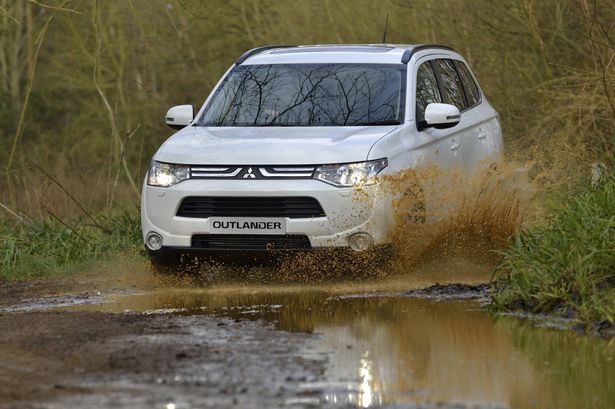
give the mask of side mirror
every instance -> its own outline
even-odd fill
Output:
[[[443,129],[453,127],[459,123],[461,118],[459,109],[453,105],[441,103],[429,103],[425,110],[424,116],[427,127],[434,127],[438,129]]]
[[[190,124],[194,117],[194,111],[192,105],[178,105],[180,106],[175,106],[168,110],[165,119],[168,126],[174,129],[181,129]]]

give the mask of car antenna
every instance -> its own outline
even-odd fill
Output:
[[[387,33],[388,27],[389,13],[387,13],[386,17],[384,30],[382,42],[384,44],[386,43]]]

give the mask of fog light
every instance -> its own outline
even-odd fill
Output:
[[[153,232],[149,232],[146,238],[146,243],[147,247],[151,250],[156,251],[160,250],[162,247],[163,241],[162,237],[158,234]]]
[[[364,251],[370,248],[373,244],[373,238],[367,233],[358,233],[349,237],[348,242],[352,250],[357,251]]]

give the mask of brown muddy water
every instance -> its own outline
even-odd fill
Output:
[[[577,336],[569,332],[545,328],[510,317],[494,317],[481,308],[479,300],[463,299],[476,296],[457,289],[432,297],[427,293],[418,297],[410,290],[422,286],[419,280],[408,286],[408,280],[398,277],[374,283],[354,284],[261,286],[233,284],[222,284],[207,288],[167,288],[140,294],[111,297],[102,303],[71,307],[72,311],[98,311],[127,314],[166,315],[172,317],[208,316],[274,324],[273,338],[279,331],[311,335],[310,340],[302,348],[302,354],[322,357],[322,376],[306,380],[301,386],[302,394],[294,401],[285,401],[291,406],[325,407],[490,408],[596,408],[615,409],[615,343],[607,341]],[[181,400],[168,407],[182,408]]]

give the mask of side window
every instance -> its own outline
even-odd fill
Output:
[[[466,92],[466,96],[468,100],[469,106],[473,106],[479,103],[480,99],[480,92],[466,64],[460,61],[455,60],[454,63],[461,78],[464,87]]]
[[[445,94],[446,102],[453,105],[462,110],[468,107],[460,77],[459,76],[452,61],[448,59],[440,59],[435,60],[436,66],[441,78]]]
[[[440,92],[437,81],[432,68],[430,62],[425,62],[419,66],[417,73],[416,88],[416,117],[417,123],[424,120],[424,115],[425,109],[429,103],[435,103],[442,102],[442,98]]]

